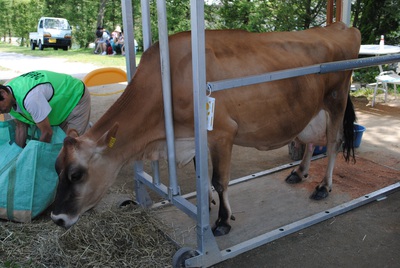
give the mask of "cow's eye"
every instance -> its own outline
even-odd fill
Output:
[[[69,178],[72,183],[76,183],[82,180],[83,177],[85,173],[85,170],[81,168],[73,168],[70,170],[69,177]]]
[[[80,181],[82,177],[83,174],[80,172],[75,172],[71,174],[70,177],[70,181],[74,183]]]

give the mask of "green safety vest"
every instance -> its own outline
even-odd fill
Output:
[[[69,75],[57,73],[49,71],[34,71],[22,75],[10,81],[7,86],[11,87],[14,97],[22,112],[21,114],[12,109],[10,113],[13,117],[27,124],[35,124],[35,123],[31,116],[24,106],[24,101],[28,93],[34,88],[39,85],[48,83],[51,84],[53,91],[53,96],[48,100],[51,107],[51,111],[48,116],[51,125],[54,126],[60,125],[69,115],[76,106],[84,94],[85,85],[82,81]]]

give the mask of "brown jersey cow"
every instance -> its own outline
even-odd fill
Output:
[[[332,187],[332,172],[338,150],[344,141],[348,159],[352,149],[354,112],[349,96],[351,70],[333,73],[309,75],[211,93],[216,100],[214,130],[208,132],[208,143],[212,164],[212,183],[220,198],[219,215],[213,230],[215,235],[222,235],[229,232],[231,215],[227,192],[230,175],[230,164],[233,144],[267,150],[282,147],[297,137],[305,143],[327,144],[328,164],[325,176],[313,195],[315,199],[325,198]],[[156,159],[165,154],[166,133],[164,123],[159,47],[157,42],[144,53],[135,75],[121,96],[88,132],[78,137],[72,133],[66,138],[56,164],[59,180],[52,217],[56,223],[67,228],[76,223],[80,215],[97,204],[115,180],[122,166],[130,160]],[[360,44],[360,34],[357,29],[349,28],[342,23],[336,23],[326,27],[295,32],[253,33],[234,30],[205,31],[206,59],[206,81],[216,81],[323,63],[357,58]],[[194,121],[191,43],[191,32],[183,32],[169,37],[170,62],[174,129],[176,144],[194,141]],[[287,178],[287,182],[297,182],[307,175],[312,152],[307,151],[300,166]]]

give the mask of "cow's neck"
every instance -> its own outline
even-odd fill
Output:
[[[123,162],[130,160],[155,159],[159,157],[159,151],[162,155],[165,144],[165,139],[164,118],[162,96],[155,87],[150,91],[148,86],[145,91],[143,86],[137,86],[133,83],[130,83],[122,95],[99,120],[90,130],[87,134],[94,140],[98,139],[118,121],[119,127],[116,137],[115,150],[109,150],[110,154],[115,154],[115,157],[119,159]]]

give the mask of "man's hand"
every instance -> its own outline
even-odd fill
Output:
[[[18,120],[14,120],[16,124],[15,139],[15,143],[22,148],[24,148],[26,144],[27,134],[28,125]]]
[[[39,128],[41,132],[40,141],[50,143],[53,133],[53,131],[49,122],[49,120],[47,116],[44,120],[39,123],[36,124],[38,128]]]

